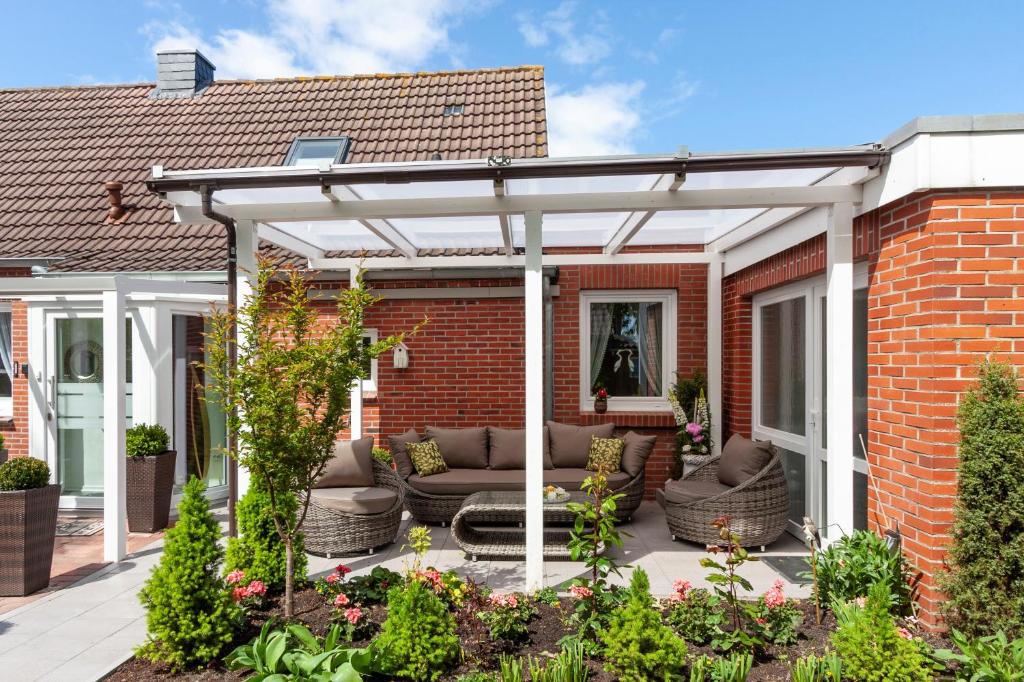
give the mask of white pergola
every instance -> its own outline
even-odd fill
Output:
[[[863,184],[877,176],[889,154],[877,144],[856,147],[725,154],[689,154],[562,159],[506,159],[346,165],[312,168],[278,167],[176,171],[155,167],[147,185],[173,205],[177,220],[186,223],[213,222],[202,210],[201,192],[212,190],[215,211],[234,220],[239,236],[239,265],[251,270],[260,239],[303,255],[312,269],[345,272],[352,278],[359,269],[396,271],[508,267],[524,269],[527,541],[526,590],[538,589],[543,583],[542,446],[545,395],[543,337],[543,267],[593,264],[696,263],[707,265],[707,366],[715,443],[721,443],[722,385],[722,277],[822,232],[827,234],[827,330],[828,518],[835,526],[852,529],[853,423],[853,216],[863,197]],[[353,396],[353,435],[360,433],[361,400],[357,389]],[[362,257],[334,255],[384,251],[394,255]],[[240,301],[250,289],[244,275],[238,281]],[[436,250],[469,255],[423,255]]]

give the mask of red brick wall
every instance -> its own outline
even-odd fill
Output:
[[[24,375],[12,379],[13,423],[0,423],[0,433],[4,438],[4,448],[8,450],[8,457],[28,456],[28,380]],[[15,364],[27,363],[28,346],[27,329],[27,317],[25,304],[19,301],[10,301],[12,316],[12,354]]]

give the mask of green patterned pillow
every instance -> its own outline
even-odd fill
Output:
[[[424,442],[407,444],[406,448],[417,474],[423,477],[446,472],[448,468],[443,459],[436,441],[429,440]]]
[[[586,468],[592,471],[597,471],[602,468],[607,473],[614,473],[619,471],[625,442],[618,438],[601,438],[597,436],[592,436],[588,462]]]

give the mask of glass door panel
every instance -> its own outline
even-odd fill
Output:
[[[214,386],[208,385],[202,365],[210,359],[206,344],[206,335],[209,331],[209,323],[204,317],[193,315],[173,315],[175,347],[175,430],[176,449],[185,459],[185,479],[195,476],[205,479],[209,487],[226,485],[226,416],[219,403],[219,396]]]

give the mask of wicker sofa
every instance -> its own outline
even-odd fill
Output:
[[[417,521],[428,524],[449,525],[467,496],[480,491],[525,491],[525,436],[523,431],[486,427],[471,429],[446,429],[427,427],[425,437],[413,430],[389,439],[406,507]],[[582,482],[595,472],[585,469],[591,436],[612,437],[614,425],[608,424],[582,428],[549,421],[544,434],[544,483],[578,491]],[[627,521],[642,501],[644,489],[644,466],[654,446],[654,437],[630,433],[624,434],[623,470],[608,475],[609,487],[625,496],[618,504],[617,517]],[[449,471],[421,477],[416,473],[405,449],[406,444],[430,439],[436,440]]]
[[[657,500],[665,510],[666,520],[673,540],[682,539],[706,545],[720,544],[719,531],[711,525],[714,520],[724,516],[730,516],[731,528],[740,536],[743,547],[764,547],[777,539],[786,530],[789,510],[788,486],[778,450],[769,442],[756,442],[734,434],[723,450],[723,454],[700,466],[678,480],[667,482],[664,489],[657,491]]]

